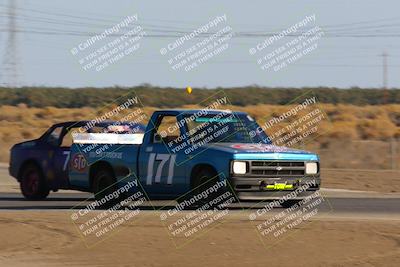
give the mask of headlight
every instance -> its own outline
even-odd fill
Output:
[[[309,162],[311,163],[306,163],[305,168],[306,166],[305,170],[306,174],[317,174],[318,172],[318,166],[316,162]]]
[[[247,163],[242,161],[234,161],[233,164],[233,173],[236,174],[246,174],[247,170]]]

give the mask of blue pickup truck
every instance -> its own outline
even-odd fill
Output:
[[[150,199],[175,199],[188,193],[192,194],[207,181],[228,181],[226,190],[231,190],[239,200],[266,200],[279,198],[306,184],[309,185],[290,201],[297,201],[315,192],[320,186],[320,168],[318,155],[310,152],[284,147],[274,146],[252,117],[243,112],[237,112],[217,110],[160,110],[153,113],[147,126],[135,123],[103,122],[87,127],[89,122],[67,122],[54,125],[38,139],[14,145],[11,150],[10,174],[20,182],[22,194],[29,199],[43,199],[48,195],[50,190],[71,189],[92,192],[100,199],[107,193],[122,187],[135,179]]]

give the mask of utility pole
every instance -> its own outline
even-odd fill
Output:
[[[385,52],[383,52],[382,57],[383,63],[382,61],[383,71],[382,73],[383,77],[383,91],[384,89],[383,98],[383,104],[387,104],[388,102],[388,93],[387,89],[388,81],[388,69],[387,60],[388,54]]]
[[[2,65],[0,71],[1,84],[10,87],[14,87],[18,86],[18,71],[17,54],[16,23],[16,0],[9,0],[8,3],[9,8],[7,12],[8,19],[7,26],[8,29],[7,34],[7,38],[5,46],[5,51],[3,55]]]

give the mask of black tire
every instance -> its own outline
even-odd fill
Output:
[[[219,179],[216,172],[210,168],[203,168],[195,175],[192,186],[194,189],[192,193],[188,195],[188,199],[196,195],[200,194],[214,185],[218,182],[219,182]],[[217,197],[225,193],[228,190],[224,187],[219,188],[219,189],[219,190],[208,195],[206,198],[202,198],[201,200],[196,202],[195,204],[190,207],[192,208],[197,208],[201,207]],[[210,208],[212,208],[211,205]]]
[[[99,204],[98,208],[105,209],[111,208],[115,206],[115,205],[119,203],[118,199],[113,198],[110,200],[104,202],[106,203],[103,203],[106,196],[112,194],[113,194],[113,192],[117,190],[116,184],[116,180],[111,170],[107,169],[108,168],[104,168],[96,171],[94,175],[93,184],[93,190],[95,199]],[[99,202],[102,201],[102,203]]]
[[[33,164],[29,164],[24,166],[22,170],[19,178],[21,191],[25,198],[29,200],[42,200],[46,198],[49,194],[50,190],[47,185],[45,178],[41,169],[37,165]]]
[[[280,205],[285,209],[290,208],[299,203],[302,200],[288,200],[284,202]]]

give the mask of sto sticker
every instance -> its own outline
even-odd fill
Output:
[[[79,153],[78,153],[74,155],[71,161],[72,168],[80,172],[84,170],[85,169],[87,165],[87,161],[83,155]]]

